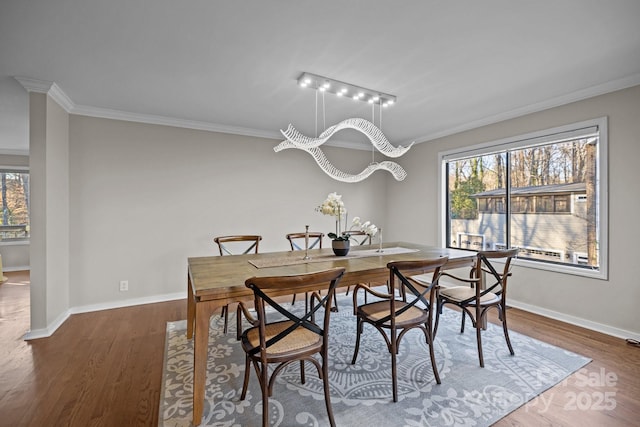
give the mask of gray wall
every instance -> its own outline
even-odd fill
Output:
[[[610,175],[609,180],[610,224],[610,279],[605,281],[518,267],[512,285],[511,299],[521,307],[619,335],[630,333],[640,336],[636,303],[640,298],[636,277],[640,277],[640,264],[634,259],[640,237],[634,213],[640,212],[639,200],[629,192],[630,184],[640,182],[640,144],[637,137],[640,133],[640,86],[417,145],[399,161],[409,173],[406,180],[398,183],[381,171],[359,184],[343,184],[326,177],[307,154],[293,149],[275,154],[271,148],[279,141],[73,115],[69,115],[69,288],[59,282],[43,293],[60,292],[68,296],[67,313],[79,309],[95,309],[186,295],[186,257],[215,254],[212,236],[236,233],[258,233],[264,236],[262,251],[287,250],[284,234],[311,225],[311,230],[331,231],[335,227],[331,219],[313,211],[331,191],[342,193],[350,213],[372,220],[384,229],[385,240],[404,240],[440,245],[439,224],[438,152],[604,116],[609,116]],[[370,160],[370,152],[331,148],[328,157],[340,167],[358,173]],[[36,315],[32,328],[48,328],[52,323]],[[129,280],[130,292],[118,292],[119,280]],[[34,282],[32,286],[38,289],[44,284]]]
[[[605,281],[533,269],[518,268],[510,287],[510,300],[516,305],[544,314],[624,336],[629,332],[640,335],[640,317],[637,304],[640,299],[640,287],[637,282],[640,272],[640,264],[637,260],[640,237],[637,215],[640,210],[640,201],[634,188],[640,180],[640,86],[600,96],[440,139],[415,147],[415,152],[401,162],[410,173],[405,183],[390,183],[387,195],[391,206],[412,203],[412,210],[389,210],[387,217],[394,238],[440,243],[438,223],[440,213],[438,179],[438,152],[491,141],[577,122],[607,116],[609,133],[609,280]]]
[[[278,141],[72,115],[70,119],[71,245],[71,271],[70,304],[75,307],[157,295],[180,293],[186,296],[187,257],[218,254],[212,240],[215,235],[240,234],[261,234],[260,251],[289,250],[286,233],[304,231],[304,225],[310,225],[310,230],[328,233],[336,228],[334,220],[315,211],[329,193],[335,191],[342,195],[349,213],[370,219],[383,226],[385,222],[386,178],[383,171],[363,182],[350,185],[332,180],[321,171],[309,155],[298,150],[272,151]],[[370,152],[333,148],[327,155],[339,162],[354,165],[371,160]],[[130,289],[127,293],[118,290],[119,280],[128,280]]]

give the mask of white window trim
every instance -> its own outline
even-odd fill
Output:
[[[438,176],[438,222],[440,241],[440,245],[446,245],[446,199],[447,193],[444,187],[447,181],[445,163],[450,159],[455,157],[474,156],[512,148],[516,148],[537,143],[550,142],[549,135],[565,134],[569,135],[575,130],[597,127],[599,132],[598,154],[599,164],[597,181],[599,198],[598,213],[600,220],[599,228],[600,238],[599,244],[600,256],[600,267],[598,271],[585,268],[519,259],[514,260],[514,264],[519,266],[604,280],[608,280],[608,260],[609,256],[608,239],[608,123],[607,116],[599,118],[502,139],[444,151],[438,153],[438,165],[440,169]]]
[[[21,240],[4,241],[0,241],[0,247],[7,246],[22,246],[29,245],[30,243],[30,239],[19,239]]]

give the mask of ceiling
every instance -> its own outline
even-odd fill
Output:
[[[295,80],[305,71],[395,95],[398,103],[382,112],[382,130],[393,145],[427,141],[442,136],[622,88],[640,84],[640,3],[636,0],[477,1],[373,0],[348,1],[264,0],[219,1],[205,0],[108,0],[3,0],[0,6],[0,153],[28,151],[27,93],[15,76],[55,83],[68,98],[67,109],[72,113],[143,121],[281,139],[279,131],[291,124],[304,133],[314,136],[316,111],[315,91],[298,87]],[[319,130],[350,117],[372,118],[371,105],[327,94],[319,109]],[[347,146],[357,146],[361,142],[348,132],[339,139]]]

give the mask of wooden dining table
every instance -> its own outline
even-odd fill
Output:
[[[471,265],[475,258],[475,252],[402,242],[389,242],[380,247],[376,245],[353,247],[347,256],[335,256],[330,248],[308,250],[308,259],[304,259],[306,251],[291,251],[241,255],[196,257],[188,258],[187,292],[188,300],[187,339],[193,339],[194,356],[193,373],[193,426],[201,425],[203,413],[207,365],[207,356],[210,318],[217,309],[233,302],[252,300],[254,293],[244,285],[246,279],[255,276],[271,276],[290,275],[315,272],[336,267],[344,267],[346,270],[338,286],[343,287],[360,283],[385,282],[389,277],[389,271],[386,266],[391,261],[414,260],[449,256],[445,269],[454,269]]]

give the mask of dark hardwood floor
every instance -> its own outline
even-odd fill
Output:
[[[29,272],[4,273],[10,280],[0,285],[0,427],[33,426],[157,426],[158,411],[166,322],[186,318],[186,300],[72,315],[51,337],[26,342],[21,338],[29,328]],[[640,422],[640,348],[629,345],[623,340],[514,309],[509,309],[510,329],[590,357],[594,362],[501,420],[495,425],[502,426],[637,426]]]

